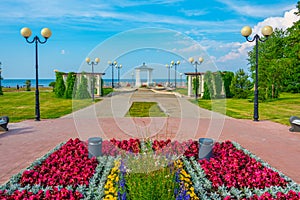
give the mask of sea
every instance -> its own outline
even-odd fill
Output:
[[[13,87],[17,87],[18,84],[20,88],[26,86],[26,81],[29,80],[31,81],[31,86],[35,87],[36,83],[35,79],[6,79],[4,78],[1,82],[2,87],[8,87],[6,88]],[[55,81],[55,79],[39,79],[39,81],[38,82],[40,87],[48,87],[51,82]],[[123,85],[127,83],[132,84],[132,83],[135,84],[135,79],[120,79],[120,81],[122,84]],[[163,85],[164,84],[169,80],[166,79],[153,79],[153,82],[158,83]],[[111,86],[111,79],[103,79],[104,81],[104,86]],[[119,80],[115,79],[114,79],[114,84],[117,84]],[[141,79],[141,81],[142,83],[148,81],[145,79]],[[170,82],[174,82],[173,78],[172,80],[171,78]],[[177,83],[181,82],[179,81],[181,80],[177,79]]]
[[[35,86],[36,84],[36,80],[34,79],[6,79],[4,78],[1,82],[2,87],[8,87],[6,88],[13,87],[17,87],[17,84],[20,87],[26,86],[26,81],[29,80],[31,81],[31,86]],[[51,82],[55,81],[55,79],[39,79],[38,82],[39,86],[42,87],[48,87]]]

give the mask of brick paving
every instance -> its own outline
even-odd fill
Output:
[[[250,120],[235,119],[200,108],[189,102],[186,98],[173,95],[159,94],[146,91],[140,91],[133,93],[120,93],[104,99],[100,102],[94,105],[58,119],[43,120],[39,122],[29,120],[17,123],[10,123],[8,132],[0,133],[0,184],[5,183],[12,175],[29,166],[32,162],[46,153],[60,143],[66,141],[70,138],[74,138],[78,137],[82,140],[86,140],[90,137],[97,136],[107,139],[113,138],[122,139],[127,139],[131,137],[143,138],[147,137],[156,138],[170,138],[174,140],[178,140],[197,139],[201,137],[209,137],[219,141],[230,140],[237,142],[261,158],[275,168],[279,170],[291,178],[298,183],[300,183],[300,134],[288,132],[289,127],[284,125],[267,121],[254,122]],[[130,106],[133,101],[153,101],[158,102],[159,106],[167,113],[169,117],[163,118],[152,117],[148,118],[142,118],[124,117]]]

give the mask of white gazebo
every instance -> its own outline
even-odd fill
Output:
[[[184,73],[188,78],[188,96],[191,97],[193,92],[193,86],[192,82],[194,78],[196,78],[197,75],[199,79],[199,86],[197,94],[198,93],[202,98],[204,91],[204,74],[206,73],[199,72],[195,73],[197,72],[187,72],[189,73]]]
[[[135,86],[138,87],[142,86],[141,78],[140,76],[140,72],[146,71],[147,73],[147,84],[146,82],[147,86],[148,86],[153,83],[152,80],[152,74],[153,68],[147,67],[147,66],[144,62],[143,65],[135,68],[136,80]]]

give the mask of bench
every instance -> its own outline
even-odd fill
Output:
[[[291,125],[291,129],[290,127],[289,131],[294,132],[300,132],[300,118],[295,116],[291,116],[289,120],[289,121]]]
[[[7,124],[8,126],[9,121],[9,117],[7,116],[1,116],[0,119],[0,131],[8,131]]]

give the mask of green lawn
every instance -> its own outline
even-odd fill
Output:
[[[166,117],[166,115],[160,108],[157,104],[156,102],[133,102],[128,112],[125,116],[128,117]]]
[[[35,119],[35,91],[25,92],[21,92],[5,92],[4,95],[0,96],[0,116],[4,115],[9,116],[11,122],[17,122],[28,119]],[[91,99],[81,100],[64,99],[60,98],[56,98],[51,90],[46,91],[40,90],[40,111],[41,119],[57,118],[92,104]]]
[[[283,124],[289,125],[289,119],[291,115],[300,116],[300,94],[281,93],[280,99],[266,102],[259,102],[259,120],[269,120]],[[234,99],[212,100],[201,100],[201,98],[198,102],[199,106],[211,110],[213,110],[217,112],[222,113],[234,118],[245,119],[253,119],[254,103],[246,99]]]

